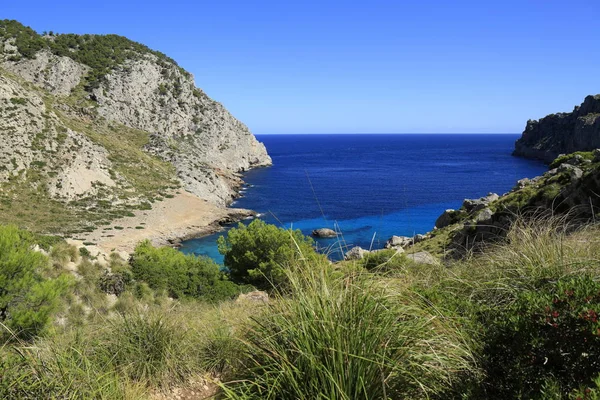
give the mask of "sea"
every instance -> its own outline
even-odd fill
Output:
[[[511,156],[518,134],[282,134],[278,135],[257,135],[258,140],[264,143],[273,161],[273,166],[248,171],[244,176],[245,185],[240,191],[240,197],[230,206],[255,210],[264,221],[285,228],[299,229],[306,235],[319,228],[330,228],[342,233],[337,239],[316,239],[317,246],[333,260],[341,259],[345,251],[354,246],[370,249],[382,248],[391,235],[408,236],[425,233],[433,229],[437,217],[447,209],[458,209],[465,198],[479,198],[491,192],[502,194],[509,191],[519,179],[536,177],[546,171],[548,167],[540,162]],[[221,264],[224,258],[218,253],[216,242],[219,236],[226,234],[226,230],[216,234],[183,242],[181,252],[211,257]]]

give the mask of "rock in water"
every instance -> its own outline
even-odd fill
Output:
[[[336,237],[337,233],[333,230],[328,228],[319,228],[321,229],[316,229],[312,231],[312,235],[316,237],[323,238],[327,238]]]

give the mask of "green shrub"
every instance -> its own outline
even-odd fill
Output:
[[[189,362],[194,356],[193,349],[189,347],[188,334],[187,330],[174,321],[159,314],[146,315],[138,313],[124,314],[112,327],[104,343],[104,350],[117,370],[125,374],[131,379],[143,382],[149,381],[161,387],[163,383],[167,383],[181,381],[190,374],[193,368],[193,362]]]
[[[232,280],[236,282],[250,284],[262,289],[267,289],[281,285],[286,279],[285,269],[302,260],[316,261],[324,259],[314,251],[312,239],[303,235],[300,230],[286,230],[270,225],[259,219],[255,219],[249,225],[239,224],[237,228],[230,229],[226,237],[221,236],[218,240],[218,251],[224,255],[224,264],[229,270]]]
[[[521,292],[516,301],[504,310],[495,309],[486,314],[483,324],[487,326],[484,351],[488,378],[494,382],[494,392],[498,394],[498,398],[529,398],[540,391],[544,383],[551,378],[556,381],[564,395],[584,384],[591,384],[600,370],[600,283],[592,277],[583,275],[579,276],[562,278],[557,281],[540,281],[538,289]]]
[[[397,251],[393,249],[389,249],[370,253],[365,256],[360,262],[360,263],[365,269],[370,270],[385,271],[400,268],[407,263],[406,255],[397,253]]]
[[[131,260],[131,266],[135,279],[147,283],[153,290],[167,290],[170,296],[177,298],[191,297],[211,301],[217,301],[233,297],[240,292],[238,286],[228,280],[226,275],[219,270],[219,266],[210,258],[184,254],[175,249],[167,247],[155,248],[146,240],[137,246]]]
[[[278,299],[270,305],[270,309],[258,316],[245,339],[249,361],[245,365],[245,369],[223,387],[227,397],[233,399],[384,399],[424,398],[448,388],[454,379],[474,368],[470,348],[463,339],[464,332],[450,319],[442,317],[437,311],[408,293],[392,292],[365,276],[334,278],[325,270],[309,267],[287,272],[292,291],[291,297]]]
[[[88,258],[88,260],[91,256],[91,254],[89,250],[85,247],[81,247],[80,249],[79,247],[79,253],[82,258]]]
[[[594,157],[592,152],[588,152],[580,151],[579,152],[575,152],[570,154],[563,155],[558,157],[550,164],[550,168],[556,168],[561,165],[561,164],[578,155],[582,156],[584,160],[593,160]]]
[[[49,262],[48,258],[41,253],[33,251],[34,236],[13,226],[0,226],[0,322],[12,331],[12,335],[23,338],[31,338],[43,332],[48,323],[53,312],[57,310],[60,297],[69,286],[70,280],[66,275],[62,275],[55,279],[47,279],[44,274],[48,272]],[[0,335],[5,336],[9,333],[3,331]]]

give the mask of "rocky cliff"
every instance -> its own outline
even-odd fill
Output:
[[[514,155],[530,158],[540,159],[548,163],[554,160],[559,154],[567,154],[579,151],[590,151],[600,147],[600,95],[587,96],[582,104],[569,113],[552,114],[538,120],[529,120],[521,137],[515,144]]]
[[[195,86],[193,76],[163,54],[117,35],[41,35],[15,21],[0,21],[0,182],[0,212],[11,209],[32,196],[46,208],[54,206],[76,219],[97,211],[128,213],[131,208],[145,208],[180,187],[214,204],[225,206],[234,198],[240,183],[240,173],[250,168],[269,165],[271,161],[265,149],[241,122],[234,118],[226,109]]]

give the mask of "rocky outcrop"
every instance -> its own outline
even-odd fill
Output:
[[[202,91],[195,87],[193,76],[174,65],[160,64],[156,56],[149,54],[144,59],[127,61],[122,67],[106,76],[106,83],[93,91],[93,96],[98,105],[97,109],[98,115],[150,133],[151,141],[146,150],[173,164],[177,170],[177,174],[187,190],[214,203],[225,204],[232,200],[237,194],[236,186],[240,183],[236,174],[254,167],[270,165],[271,161],[263,144],[257,141],[245,125],[236,119],[220,104],[211,99]]]
[[[464,200],[462,208],[451,213],[457,217],[452,224],[439,228],[436,232],[448,235],[449,241],[444,242],[443,255],[457,257],[504,238],[515,218],[532,216],[538,218],[542,215],[565,215],[575,227],[577,223],[588,221],[595,218],[600,210],[600,199],[596,193],[600,193],[600,156],[597,160],[595,155],[600,155],[600,150],[579,158],[577,154],[563,157],[564,162],[535,178],[519,180],[511,191],[501,196],[491,194],[483,198],[474,200]],[[440,218],[447,220],[448,210]]]
[[[578,151],[590,151],[600,147],[600,95],[586,97],[584,101],[580,106],[576,106],[572,112],[552,114],[538,120],[532,120],[528,121],[522,136],[515,144],[513,155],[542,160],[549,163],[561,154],[568,154]]]
[[[346,260],[358,260],[362,259],[371,252],[368,252],[370,251],[364,249],[359,246],[357,246],[352,248],[347,252],[345,253],[344,258]]]

